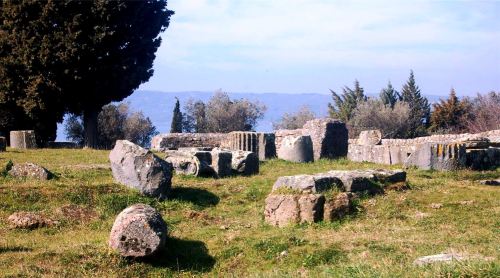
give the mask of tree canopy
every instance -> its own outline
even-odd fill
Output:
[[[401,100],[409,104],[410,112],[410,127],[408,135],[405,137],[412,138],[425,135],[427,133],[426,129],[429,124],[430,112],[430,105],[427,99],[422,96],[419,88],[416,83],[413,71],[410,71],[410,75],[407,81],[403,86],[401,93]]]
[[[331,117],[339,119],[347,123],[351,118],[355,109],[359,103],[367,100],[367,98],[364,94],[364,89],[360,85],[358,80],[355,80],[353,89],[346,86],[342,89],[343,91],[341,95],[338,94],[332,90],[330,90],[332,94],[333,102],[328,104],[329,108],[329,112]]]
[[[84,121],[86,146],[95,147],[97,143],[97,116],[102,106],[114,101],[120,101],[129,95],[152,76],[155,53],[161,42],[160,33],[168,27],[170,18],[173,12],[166,8],[167,0],[133,1],[120,0],[114,1],[99,0],[91,1],[24,1],[3,2],[0,17],[3,23],[0,32],[0,77],[3,83],[0,89],[0,107],[8,107],[12,115],[23,114],[27,126],[42,123],[55,126],[57,121],[61,121],[64,112],[84,115]]]
[[[176,98],[176,101],[175,106],[173,111],[173,115],[171,124],[171,128],[170,132],[173,133],[182,133],[183,129],[183,117],[182,113],[180,109],[180,103],[178,98]]]

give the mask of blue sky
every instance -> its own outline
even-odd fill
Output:
[[[328,93],[330,88],[338,92],[343,85],[351,85],[357,78],[368,93],[377,93],[390,81],[399,89],[408,77],[410,69],[414,70],[417,82],[425,95],[447,95],[453,85],[459,95],[473,95],[478,92],[500,91],[500,1],[345,1],[323,0],[168,0],[168,7],[176,13],[171,19],[171,26],[162,34],[163,42],[157,53],[154,76],[139,88],[143,90],[172,91],[213,91],[220,88],[229,92]]]

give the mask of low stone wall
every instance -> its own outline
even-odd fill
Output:
[[[151,144],[151,149],[158,151],[162,151],[170,149],[174,149],[190,147],[206,147],[211,148],[220,147],[223,141],[227,139],[227,134],[223,133],[170,133],[168,134],[161,134],[153,137]]]
[[[468,133],[462,134],[456,134],[436,135],[411,139],[382,139],[380,144],[376,145],[362,145],[360,139],[349,139],[348,159],[353,161],[362,162],[364,161],[390,165],[397,164],[405,164],[405,166],[415,166],[422,169],[451,170],[462,168],[483,169],[500,166],[500,160],[496,159],[500,156],[500,130],[494,130],[485,132],[473,134]]]

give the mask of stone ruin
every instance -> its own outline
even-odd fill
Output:
[[[361,133],[358,139],[350,139],[349,144],[348,159],[353,161],[362,162],[363,161],[389,165],[399,164],[403,164],[407,167],[415,166],[421,169],[448,170],[453,170],[465,168],[469,168],[475,170],[486,169],[500,166],[500,130],[494,130],[475,134],[458,134],[436,135],[411,139],[382,139],[379,131],[365,131]]]
[[[353,171],[332,171],[311,175],[305,175],[287,176],[279,177],[273,186],[271,194],[266,199],[265,204],[264,217],[266,222],[271,225],[281,227],[291,224],[298,223],[309,223],[321,221],[335,221],[354,211],[353,199],[356,197],[356,193],[367,192],[371,194],[382,193],[384,190],[384,186],[406,182],[406,172],[399,170],[355,170]]]
[[[10,131],[10,146],[11,148],[22,149],[32,149],[37,148],[35,133],[33,130],[22,130],[20,131]]]
[[[316,119],[308,122],[304,125],[302,129],[292,130],[279,130],[273,133],[251,132],[231,132],[226,134],[218,133],[175,133],[158,135],[153,138],[151,144],[153,150],[163,152],[173,150],[179,150],[183,148],[202,148],[207,151],[215,148],[219,148],[229,151],[246,151],[255,153],[260,161],[262,161],[276,157],[286,160],[296,162],[308,162],[324,158],[335,158],[347,156],[348,144],[348,132],[345,124],[337,120],[331,119]]]

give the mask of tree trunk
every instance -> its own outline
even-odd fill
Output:
[[[84,147],[88,148],[97,149],[99,148],[98,137],[98,116],[99,112],[96,108],[85,109],[83,118],[84,124]]]

